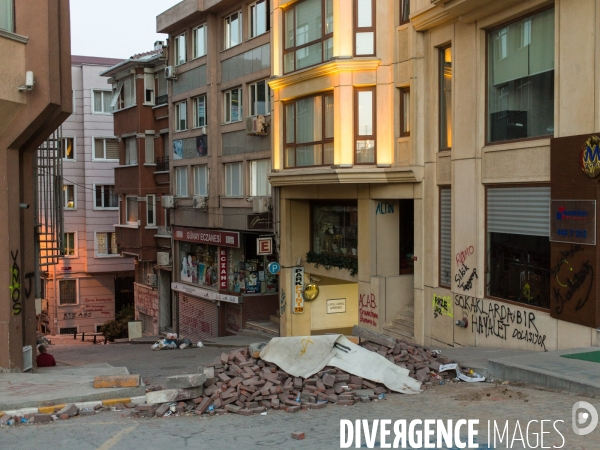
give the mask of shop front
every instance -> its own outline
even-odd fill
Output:
[[[257,246],[258,234],[221,230],[213,230],[178,227],[173,227],[173,233],[175,244],[176,263],[174,277],[177,281],[172,283],[171,287],[178,297],[179,317],[179,331],[182,336],[204,338],[235,334],[243,329],[247,320],[267,320],[277,309],[278,278],[276,274],[269,273],[266,266],[276,258],[273,254],[264,254]]]

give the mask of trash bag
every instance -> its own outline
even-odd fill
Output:
[[[204,346],[203,345],[201,341],[197,341],[199,342],[196,344],[196,347],[200,348]]]
[[[192,341],[191,340],[187,338],[184,338],[179,341],[179,347],[180,349],[184,349],[193,345]]]

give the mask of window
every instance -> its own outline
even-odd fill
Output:
[[[439,285],[445,287],[450,288],[451,284],[451,188],[440,188],[440,226],[439,273]]]
[[[452,146],[452,57],[451,46],[439,50],[439,116],[440,150],[449,150]]]
[[[119,255],[117,243],[116,232],[96,232],[96,255],[100,256]]]
[[[76,209],[76,197],[75,192],[76,194],[75,186],[73,185],[64,185],[63,187],[64,201],[64,209]]]
[[[237,12],[232,14],[224,19],[225,27],[225,36],[224,49],[228,49],[237,45],[241,44],[242,40],[242,12]]]
[[[271,169],[271,160],[260,160],[258,161],[251,161],[250,166],[250,183],[251,191],[250,196],[271,196],[271,186],[268,180],[268,174]]]
[[[553,135],[554,131],[554,38],[555,16],[554,9],[548,9],[534,15],[503,26],[488,33],[488,129],[487,138],[488,142],[498,142],[510,140]]]
[[[231,123],[241,121],[243,112],[242,109],[242,88],[236,88],[231,90],[224,93],[224,123]]]
[[[194,188],[194,195],[206,197],[208,196],[208,168],[205,164],[201,166],[193,166]]]
[[[357,202],[344,203],[314,202],[311,206],[312,250],[317,253],[326,253],[350,257],[357,257],[358,239]]]
[[[284,11],[284,74],[330,60],[333,56],[333,0],[305,0],[297,3]]]
[[[355,124],[356,127],[355,134],[356,143],[355,164],[366,164],[375,163],[376,159],[375,136],[375,88],[361,88],[356,89]]]
[[[176,167],[175,170],[176,192],[175,197],[188,197],[188,182],[187,177],[188,173],[188,169],[185,165],[184,167]]]
[[[137,156],[137,137],[131,137],[130,138],[126,138],[125,143],[125,148],[126,152],[125,157],[125,165],[137,165],[138,161]]]
[[[145,163],[148,164],[153,164],[155,163],[154,150],[154,142],[155,138],[154,135],[146,135],[145,138]]]
[[[114,138],[93,138],[94,148],[93,150],[94,154],[94,160],[110,160],[119,161],[119,147],[118,140]]]
[[[63,159],[68,160],[75,161],[75,138],[61,138],[61,153]]]
[[[207,49],[206,51],[207,37],[207,25],[203,24],[193,30],[193,58],[198,58],[206,55]]]
[[[133,76],[128,76],[130,77],[125,78],[117,83],[113,90],[112,97],[110,105],[113,111],[122,109],[136,105],[135,104],[135,80]]]
[[[0,29],[5,30],[9,32],[14,32],[14,21],[13,0],[0,0]]]
[[[486,192],[487,248],[487,270],[486,279],[487,295],[543,308],[549,308],[551,264],[551,246],[549,238],[550,220],[550,187],[505,187],[501,188],[488,188]],[[481,276],[466,261],[463,270],[459,270],[459,287]],[[568,271],[557,273],[552,275],[558,278]],[[571,283],[565,276],[563,284]],[[577,275],[573,275],[574,282]]]
[[[114,185],[95,185],[95,209],[106,209],[111,208],[118,209],[118,198],[114,191]]]
[[[399,271],[399,275],[414,274],[414,199],[401,199],[399,202],[399,234],[400,232],[399,241],[399,260],[400,264]]]
[[[265,115],[270,114],[270,88],[266,80],[261,81],[257,82],[250,85],[250,115]]]
[[[326,165],[334,164],[333,154],[334,150],[333,137],[334,129],[333,118],[333,94],[329,93],[301,99],[285,104],[285,167],[300,167]]]
[[[59,286],[59,305],[74,305],[78,303],[77,294],[77,280],[58,280]]]
[[[355,47],[354,52],[355,56],[375,55],[375,0],[354,0],[355,39]]]
[[[126,199],[126,220],[127,224],[132,225],[138,225],[138,204],[137,197],[131,197],[127,196]]]
[[[63,238],[63,248],[64,246],[63,256],[68,257],[72,257],[76,256],[76,232],[65,232]]]
[[[153,72],[145,72],[144,75],[144,104],[149,105],[154,105],[155,101],[155,77]]]
[[[261,35],[265,33],[269,30],[269,17],[270,19],[268,4],[267,0],[259,0],[249,6],[250,16],[250,37],[252,38]]]
[[[175,104],[175,127],[176,131],[182,131],[187,130],[187,102],[183,101]]]
[[[410,22],[409,15],[410,17],[410,0],[401,0],[400,5],[400,25]]]
[[[400,91],[400,136],[405,137],[410,136],[410,88],[401,88]]]
[[[199,244],[179,241],[179,252],[181,259],[181,269],[179,272],[179,280],[199,285],[217,288],[219,285],[219,247],[205,244]]]
[[[111,101],[112,93],[111,91],[93,90],[93,113],[112,113]]]
[[[187,35],[183,34],[175,38],[175,44],[174,42],[175,49],[174,55],[176,60],[174,62],[175,66],[183,64],[187,61],[186,52],[186,36]]]
[[[156,227],[156,197],[153,193],[146,196],[146,227]]]
[[[243,197],[243,162],[238,163],[226,164],[225,167],[225,175],[226,193],[226,197]]]
[[[193,99],[193,122],[195,128],[207,126],[206,113],[206,95],[202,95]]]

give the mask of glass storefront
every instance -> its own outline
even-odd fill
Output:
[[[180,280],[201,286],[205,286],[214,288],[218,288],[218,247],[211,245],[186,242],[180,242],[180,256],[181,260],[180,275]]]
[[[319,203],[314,202],[311,207],[312,233],[312,248],[314,252],[336,254],[342,256],[357,257],[358,235],[357,206],[355,201],[353,204],[341,204]]]

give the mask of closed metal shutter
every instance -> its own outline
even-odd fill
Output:
[[[440,191],[440,253],[440,285],[447,286],[451,286],[451,189],[447,188],[442,188]]]
[[[203,339],[218,337],[218,307],[215,303],[196,298],[182,293],[178,293],[179,299],[179,325],[180,337],[188,338],[194,342],[200,341]]]
[[[550,216],[550,202],[551,196],[550,187],[517,187],[515,188],[488,188],[487,193],[487,231],[489,232],[535,236],[549,236]]]

